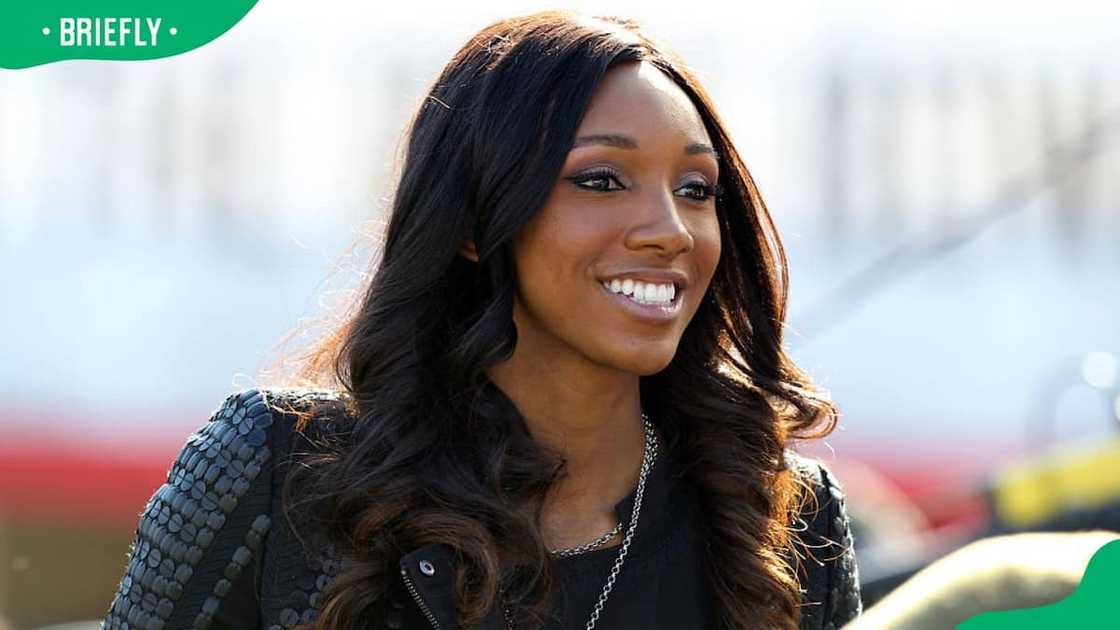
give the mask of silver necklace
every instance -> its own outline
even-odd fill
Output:
[[[621,520],[614,528],[590,543],[575,547],[549,551],[551,555],[559,557],[568,557],[588,552],[593,550],[601,546],[616,536],[621,531],[622,525]]]
[[[595,626],[623,565],[636,529],[643,497],[646,479],[657,455],[658,439],[646,414],[642,412],[645,440],[642,464],[635,496],[635,500],[629,527],[620,547],[619,554],[615,561],[585,629],[592,630]],[[621,521],[615,529],[591,543],[578,547],[551,552],[556,555],[571,551],[571,556],[602,545],[621,530]],[[511,611],[508,606],[504,606],[505,617],[508,630],[514,630]]]

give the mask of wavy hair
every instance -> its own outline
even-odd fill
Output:
[[[642,34],[636,22],[613,17],[591,17],[568,11],[546,11],[494,22],[469,40],[451,59],[427,93],[406,130],[407,144],[379,261],[345,319],[300,359],[299,383],[332,387],[346,400],[348,419],[331,447],[295,466],[284,487],[284,504],[327,543],[343,550],[350,561],[322,595],[317,630],[356,629],[386,602],[402,554],[425,544],[444,543],[456,551],[455,601],[458,623],[468,627],[485,616],[504,591],[519,627],[539,627],[550,613],[554,567],[537,525],[545,492],[564,473],[564,459],[534,442],[518,409],[487,377],[485,369],[510,357],[518,339],[512,315],[517,283],[510,244],[548,198],[597,84],[614,63],[645,60],[660,69],[692,99],[718,152],[724,195],[716,202],[723,248],[713,278],[668,367],[640,380],[641,402],[670,448],[680,451],[689,479],[699,491],[703,513],[706,569],[721,629],[796,628],[801,617],[794,518],[809,493],[783,457],[792,440],[824,437],[834,429],[839,411],[782,350],[788,279],[785,253],[772,220],[711,99],[694,74],[671,50]],[[458,253],[467,237],[475,241],[477,264]]]

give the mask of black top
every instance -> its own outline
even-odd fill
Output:
[[[682,479],[672,453],[662,447],[647,477],[637,528],[624,562],[597,624],[596,628],[713,628],[702,562],[702,542],[698,535],[696,499],[687,481]],[[556,560],[560,586],[554,609],[557,619],[546,630],[580,630],[585,628],[620,551],[620,545]],[[616,516],[623,524],[623,534],[628,530],[636,498],[636,488],[615,506]]]
[[[168,481],[155,492],[141,516],[126,571],[103,627],[150,628],[286,628],[316,619],[321,592],[343,565],[333,557],[306,557],[280,512],[280,488],[293,454],[314,448],[306,436],[295,431],[293,416],[281,410],[335,397],[335,393],[300,390],[251,390],[229,396],[207,423],[189,438],[169,472]],[[596,627],[613,630],[672,628],[715,628],[702,562],[703,545],[695,492],[674,462],[673,454],[663,448],[648,476],[637,529],[623,566]],[[803,514],[805,532],[800,535],[815,557],[802,558],[799,576],[804,590],[801,629],[837,629],[862,611],[850,529],[842,492],[824,465],[788,451],[789,464],[814,488],[819,509]],[[443,545],[429,545],[401,557],[402,580],[396,585],[383,619],[370,620],[370,628],[455,628],[450,580],[453,552]],[[556,560],[559,582],[551,630],[585,628],[621,547],[617,546]],[[634,491],[615,506],[626,532],[635,499]],[[497,609],[479,626],[480,630],[504,630],[504,620]]]

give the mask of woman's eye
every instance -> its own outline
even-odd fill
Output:
[[[703,182],[693,182],[682,187],[678,190],[687,190],[692,191],[685,196],[698,201],[706,201],[710,198],[722,196],[723,188],[720,184],[710,185]]]
[[[568,179],[579,187],[591,190],[607,192],[617,190],[621,190],[624,188],[618,180],[616,173],[605,170],[598,170],[585,173],[574,176]],[[620,184],[618,188],[610,188],[610,181]]]

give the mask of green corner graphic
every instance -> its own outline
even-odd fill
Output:
[[[1115,540],[1102,546],[1091,558],[1081,582],[1077,589],[1062,601],[1046,606],[1015,610],[984,613],[971,618],[957,626],[957,630],[997,630],[1088,629],[1120,628],[1114,601],[1117,586],[1120,582],[1120,540]]]
[[[109,60],[144,60],[168,57],[192,50],[212,41],[233,27],[256,4],[256,0],[8,0],[0,4],[0,68],[21,69],[58,61],[74,59]]]

